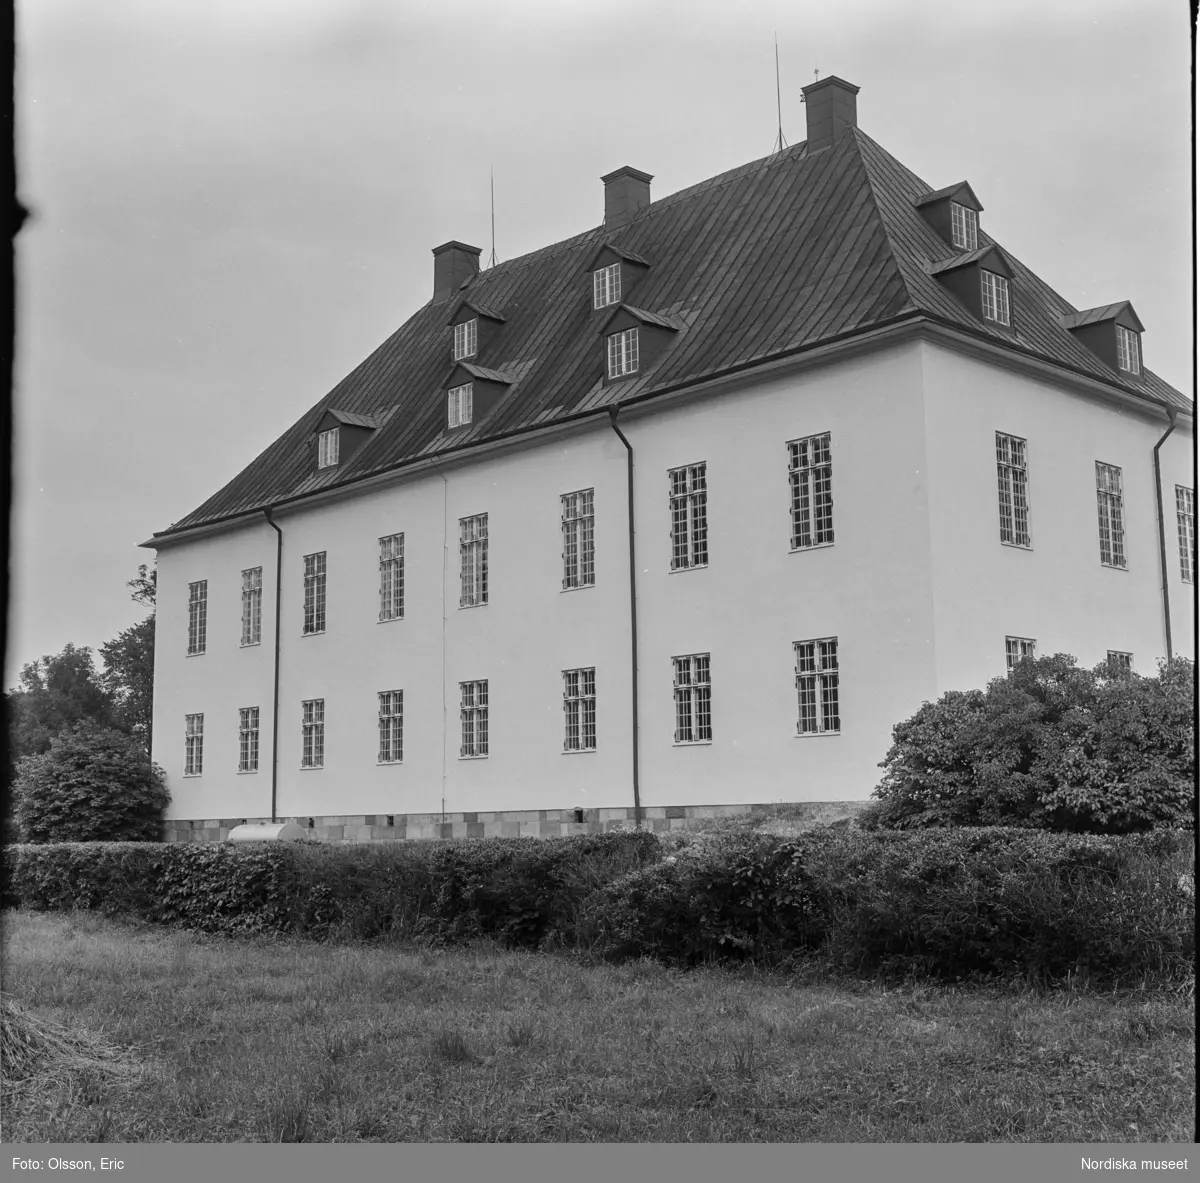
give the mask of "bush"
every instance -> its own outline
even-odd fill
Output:
[[[92,724],[78,724],[51,739],[48,752],[23,758],[18,765],[15,784],[18,823],[23,841],[35,843],[95,841],[158,841],[161,837],[162,818],[169,799],[162,770],[151,764],[141,744],[125,733]]]
[[[862,829],[1002,825],[1091,833],[1133,833],[1159,826],[1193,826],[1194,740],[1194,665],[1180,658],[1153,679],[1099,665],[1093,670],[1078,669],[1072,657],[1062,654],[1020,663],[1009,676],[993,680],[985,691],[949,692],[893,728],[893,744],[882,765],[884,777],[857,822]]]

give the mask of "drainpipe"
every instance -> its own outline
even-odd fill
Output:
[[[271,821],[274,825],[277,820],[277,779],[278,767],[280,642],[281,597],[282,573],[282,532],[274,520],[271,508],[263,510],[267,522],[275,531],[277,535],[276,578],[274,662],[274,681],[272,715],[271,815]]]
[[[1170,423],[1168,429],[1159,440],[1153,450],[1154,471],[1158,514],[1163,611],[1165,633],[1167,666],[1171,667],[1173,661],[1171,624],[1169,598],[1169,582],[1160,458],[1160,448],[1176,427],[1177,413],[1174,408],[1167,408]]]
[[[634,456],[632,446],[617,424],[619,407],[614,405],[609,408],[611,426],[627,450],[627,482],[630,600],[632,688],[632,769],[635,829],[642,830],[639,772],[638,652],[637,648],[638,638],[636,606],[636,579],[634,513]]]

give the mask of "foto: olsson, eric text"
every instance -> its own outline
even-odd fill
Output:
[[[12,1170],[40,1170],[93,1171],[97,1169],[96,1163],[90,1159],[67,1159],[56,1157],[50,1157],[44,1160],[14,1157],[12,1163]],[[121,1160],[101,1157],[98,1161],[100,1170],[123,1170],[125,1163]]]

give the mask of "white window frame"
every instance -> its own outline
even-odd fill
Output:
[[[449,388],[447,396],[447,424],[450,429],[470,425],[473,421],[473,381]]]
[[[301,769],[318,769],[324,767],[325,731],[325,699],[302,700],[302,740]]]
[[[952,244],[961,250],[970,251],[977,249],[978,243],[978,225],[977,210],[953,201],[949,204],[951,208],[951,234]]]
[[[460,682],[460,718],[461,726],[460,759],[478,759],[487,758],[489,754],[489,688],[488,679]]]
[[[207,595],[207,579],[189,583],[188,636],[187,656],[200,655],[206,653]]]
[[[476,356],[478,347],[478,318],[474,318],[454,324],[453,357],[455,361]]]
[[[596,734],[596,684],[594,667],[563,670],[564,740],[564,753],[595,751],[597,747]]]
[[[304,566],[304,601],[303,636],[322,634],[326,628],[327,552],[316,552],[303,556]]]
[[[1108,650],[1106,661],[1109,668],[1116,671],[1133,673],[1133,652]]]
[[[837,637],[826,637],[793,642],[794,668],[794,683],[797,695],[797,719],[796,732],[798,736],[827,735],[840,734],[840,679]]]
[[[488,604],[488,514],[484,513],[460,518],[460,608],[482,606]]]
[[[1026,549],[1032,548],[1029,524],[1028,472],[1028,443],[1025,439],[997,431],[995,435],[995,442],[1000,530],[1000,541],[1004,544]]]
[[[380,555],[379,559],[380,601],[378,618],[380,622],[402,619],[404,615],[404,532],[379,537]]]
[[[620,302],[621,298],[621,269],[619,261],[593,271],[593,297],[594,309],[604,308]]]
[[[1116,337],[1118,368],[1135,376],[1140,375],[1141,369],[1139,334],[1118,324],[1116,328]]]
[[[712,743],[712,698],[711,653],[702,653],[672,657],[675,710],[674,745],[689,746]]]
[[[1182,582],[1195,583],[1196,561],[1195,493],[1192,488],[1175,485],[1181,576]]]
[[[563,551],[563,565],[562,588],[567,591],[595,585],[594,525],[594,487],[561,495],[561,520]]]
[[[1036,659],[1036,640],[1032,638],[1013,636],[1005,636],[1005,650],[1006,670],[1010,673],[1020,661],[1026,658]]]
[[[708,566],[707,484],[706,461],[668,470],[672,549],[670,571],[688,570]]]
[[[256,773],[259,769],[260,707],[239,707],[239,757],[238,772],[243,774]]]
[[[338,465],[339,460],[340,446],[340,428],[334,427],[318,433],[318,468],[321,469]]]
[[[201,776],[203,769],[203,713],[185,714],[185,758],[183,775],[186,777]]]
[[[403,690],[378,691],[378,718],[379,740],[377,760],[378,764],[394,764],[403,762]]]
[[[241,647],[253,646],[261,643],[262,566],[242,570],[242,622]]]
[[[638,328],[635,326],[607,335],[607,373],[610,380],[638,373],[639,367],[639,341]]]
[[[791,531],[791,550],[807,550],[834,544],[832,480],[831,433],[824,432],[788,442]]]
[[[1005,327],[1011,327],[1011,311],[1009,282],[1007,278],[997,273],[981,268],[980,272],[981,282],[981,308],[983,318]]]
[[[1095,465],[1099,540],[1102,565],[1115,569],[1127,570],[1127,558],[1124,544],[1123,479],[1121,467],[1097,461]]]

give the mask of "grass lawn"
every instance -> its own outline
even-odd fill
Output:
[[[95,1039],[92,1058],[18,1081],[5,1074],[1,1115],[4,1142],[287,1141],[821,1141],[1192,1141],[1195,1085],[1193,1000],[1180,994],[1053,992],[815,982],[797,976],[719,970],[675,971],[647,962],[613,967],[483,946],[455,950],[306,943],[298,940],[238,941],[70,914],[5,913],[3,989],[34,1018]]]

